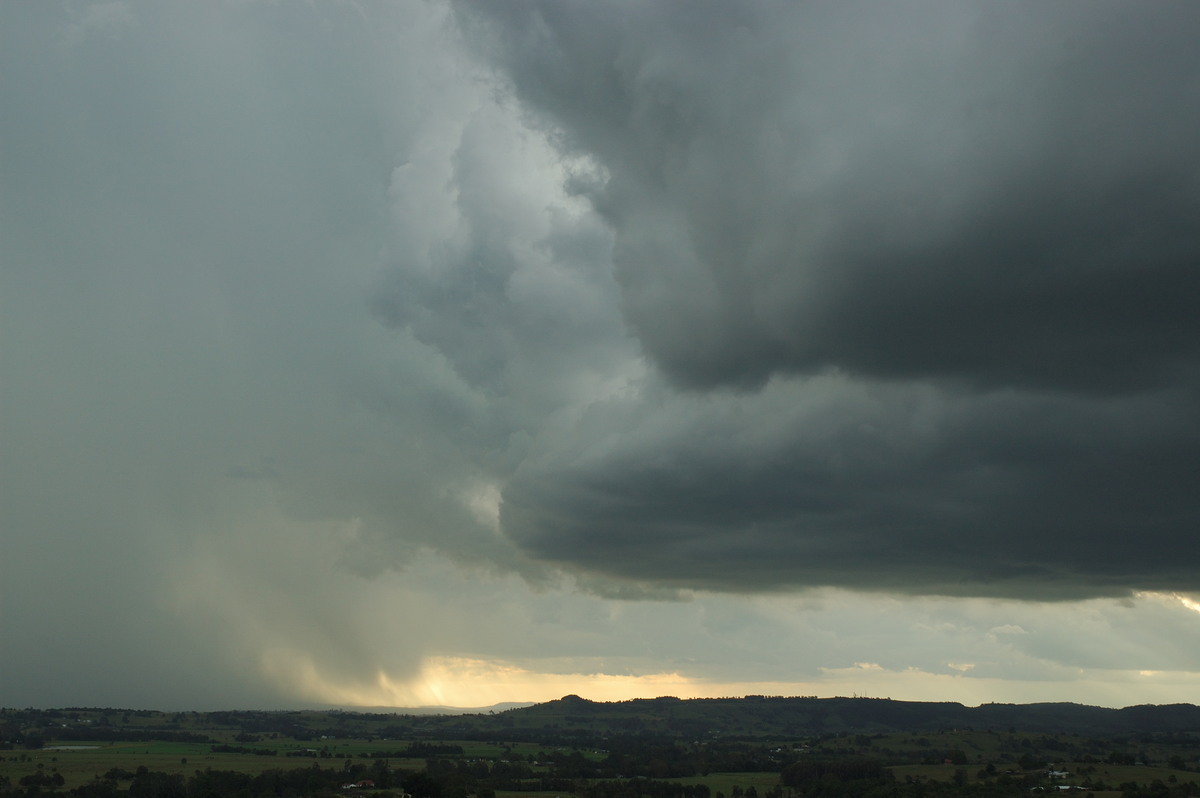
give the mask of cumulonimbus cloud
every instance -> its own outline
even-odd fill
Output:
[[[1200,269],[1197,60],[1191,44],[1200,16],[1170,4],[1132,11],[1111,3],[1069,8],[1024,7],[1022,16],[974,5],[908,4],[873,11],[785,4],[661,4],[639,7],[461,5],[459,17],[491,64],[565,152],[592,156],[607,176],[581,189],[615,232],[614,266],[627,322],[667,383],[666,397],[595,409],[596,422],[523,464],[503,497],[506,533],[535,556],[620,576],[736,590],[827,584],[879,589],[1034,597],[1119,592],[1138,585],[1194,588],[1197,562],[1183,551],[1199,511],[1183,476],[1198,463],[1196,376],[1200,353]]]

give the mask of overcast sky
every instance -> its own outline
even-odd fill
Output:
[[[493,704],[564,696],[853,695],[978,702],[1073,701],[1110,706],[1200,701],[1200,6],[1188,2],[844,3],[747,2],[336,2],[64,0],[0,6],[0,705],[182,709]]]

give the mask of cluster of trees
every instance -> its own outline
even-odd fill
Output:
[[[368,755],[362,755],[374,759],[401,758],[417,758],[424,759],[434,757],[460,757],[464,755],[464,750],[461,746],[454,744],[419,741],[414,741],[405,748],[396,750],[381,750],[373,751]]]
[[[210,750],[215,753],[248,754],[262,756],[276,756],[279,752],[274,749],[261,748],[257,747],[237,746],[224,744],[210,746]]]
[[[783,768],[780,775],[781,784],[796,790],[808,798],[844,798],[878,793],[895,785],[890,771],[885,768],[879,760],[869,759],[835,759],[831,760],[804,760],[795,762]]]
[[[410,789],[411,775],[405,784],[406,790],[419,798],[459,798],[471,794],[482,797],[494,795],[495,790],[551,792],[575,792],[579,781],[556,772],[535,771],[530,766],[523,763],[500,760],[492,762],[476,759],[427,759],[425,770],[414,775],[428,779],[418,785],[418,790]]]
[[[630,779],[626,780],[608,780],[589,783],[582,786],[578,793],[578,798],[710,798],[710,789],[705,785],[685,785],[677,783],[644,779]]]
[[[205,734],[194,732],[147,728],[134,730],[115,728],[75,727],[57,730],[51,729],[42,731],[46,739],[67,739],[73,741],[98,742],[164,742],[187,743],[209,743],[214,742],[211,737]]]
[[[331,796],[343,794],[343,785],[377,777],[376,786],[397,788],[427,798],[464,798],[460,796],[443,795],[425,774],[394,772],[383,763],[382,767],[357,766],[344,770],[314,766],[304,768],[271,770],[255,776],[243,772],[223,770],[197,770],[191,777],[140,768],[134,773],[113,769],[102,777],[68,792],[76,798],[299,798],[303,796]],[[36,778],[22,778],[18,784],[0,784],[0,798],[27,798],[44,795],[44,788],[62,787],[62,775],[54,774]],[[389,796],[377,793],[375,798],[399,798],[395,793]]]
[[[34,773],[21,777],[18,782],[21,786],[29,788],[48,788],[52,789],[63,786],[65,782],[64,777],[58,772],[48,773],[43,770],[39,770]]]
[[[1136,783],[1127,783],[1120,785],[1124,798],[1194,798],[1200,794],[1200,787],[1194,781],[1166,783],[1155,778],[1150,784],[1144,786]]]

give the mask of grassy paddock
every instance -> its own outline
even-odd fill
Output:
[[[959,766],[943,764],[935,765],[899,765],[888,768],[892,773],[894,778],[899,781],[903,781],[910,777],[915,780],[949,782],[953,780],[955,771],[960,769],[966,772],[969,781],[976,781],[975,775],[979,768],[968,766]]]
[[[286,770],[311,767],[315,763],[325,770],[341,770],[347,760],[341,757],[284,756],[284,752],[322,746],[293,740],[277,740],[278,745],[263,746],[280,751],[276,757],[250,754],[213,753],[209,743],[142,742],[134,743],[102,743],[93,748],[70,750],[0,751],[0,775],[7,776],[14,785],[24,776],[36,773],[40,767],[46,773],[61,773],[65,781],[62,789],[71,789],[90,782],[114,768],[134,772],[142,765],[149,770],[189,776],[200,769],[231,770],[254,775],[270,770]],[[425,768],[425,759],[387,759],[391,767],[412,770]],[[56,741],[55,745],[95,745],[87,742]],[[351,758],[353,763],[364,763],[361,758]]]
[[[779,774],[772,772],[744,772],[728,773],[718,772],[703,776],[685,777],[666,779],[661,780],[686,785],[703,784],[708,786],[713,797],[718,792],[722,793],[728,798],[732,795],[733,787],[738,786],[744,790],[753,785],[760,795],[766,791],[772,789],[779,784]]]
[[[1124,765],[1094,764],[1095,770],[1087,775],[1093,781],[1101,781],[1114,786],[1122,783],[1133,782],[1147,786],[1156,779],[1168,784],[1172,776],[1179,782],[1200,782],[1200,773],[1193,771],[1182,771],[1164,767],[1140,765]],[[1068,766],[1067,770],[1074,770]]]

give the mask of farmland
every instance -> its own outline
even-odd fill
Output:
[[[1030,711],[1030,728],[937,728],[902,706],[909,729],[890,727],[880,718],[896,718],[896,706],[807,705],[806,724],[823,717],[826,728],[789,728],[788,704],[748,700],[718,706],[666,699],[605,705],[570,697],[546,705],[475,715],[416,715],[335,711],[170,713],[120,709],[0,710],[0,798],[54,795],[79,798],[291,798],[360,794],[365,798],[551,798],[931,798],[972,796],[1028,796],[1031,791],[1074,791],[1098,798],[1189,798],[1200,794],[1200,735],[1185,728],[1187,716],[1176,709],[1154,729],[1155,713],[1132,714],[1149,728],[1078,733],[1094,713],[1081,720],[1060,709]],[[1059,718],[1065,731],[1053,731],[1046,718]],[[945,707],[930,706],[931,717],[945,717]]]

